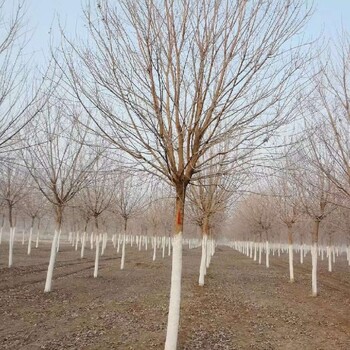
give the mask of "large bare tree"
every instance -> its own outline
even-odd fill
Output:
[[[301,71],[309,57],[296,37],[308,18],[309,10],[303,0],[266,0],[225,2],[221,0],[148,1],[122,0],[117,5],[107,0],[98,1],[96,9],[91,6],[86,9],[85,15],[89,36],[88,44],[85,40],[80,45],[67,37],[62,52],[64,58],[60,64],[66,81],[95,123],[95,131],[118,148],[126,152],[139,168],[165,178],[175,188],[176,200],[172,271],[166,349],[176,349],[180,310],[182,255],[182,239],[186,190],[191,181],[200,176],[202,170],[224,152],[229,153],[233,150],[240,150],[240,157],[261,145],[291,116],[293,99],[302,81]],[[210,157],[204,157],[214,145],[216,150]],[[230,139],[229,147],[220,147],[221,142]],[[236,153],[229,161],[235,162]]]

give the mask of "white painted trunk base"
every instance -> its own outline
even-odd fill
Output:
[[[122,270],[124,269],[125,261],[125,248],[126,240],[126,236],[125,234],[123,235],[122,250],[121,264],[120,269]]]
[[[203,235],[202,242],[202,250],[200,266],[199,277],[199,286],[204,286],[204,281],[206,273],[206,266],[207,248],[207,235]]]
[[[13,265],[13,250],[15,235],[15,228],[13,227],[11,228],[10,229],[9,246],[9,256],[8,267],[12,267]]]
[[[54,235],[51,246],[51,250],[49,263],[47,273],[45,285],[44,292],[50,292],[52,288],[52,280],[54,267],[56,256],[58,249],[58,245],[59,237],[60,233],[56,230],[55,229]]]
[[[95,249],[95,257],[94,272],[93,277],[96,278],[98,277],[98,273],[99,259],[100,241],[101,241],[100,236],[96,236]]]
[[[182,260],[182,231],[181,233],[176,234],[173,240],[172,272],[171,275],[171,288],[170,293],[169,308],[166,339],[165,346],[165,350],[176,350],[177,346],[178,331],[179,325],[180,313],[181,291]]]
[[[266,241],[266,249],[265,247],[266,251],[266,268],[269,268],[270,264],[269,266],[269,256],[270,252],[269,247],[269,243],[270,242]]]
[[[289,254],[289,270],[290,278],[290,282],[294,282],[294,274],[293,257],[293,245],[291,244],[290,243],[288,248]]]
[[[31,253],[32,236],[33,231],[33,227],[30,228],[28,243],[27,251],[27,255],[30,255]]]
[[[317,296],[317,256],[318,258],[317,249],[317,245],[315,242],[311,248],[312,264],[312,296]]]
[[[83,232],[82,237],[81,252],[80,256],[82,260],[84,257],[84,253],[86,241],[86,232]]]

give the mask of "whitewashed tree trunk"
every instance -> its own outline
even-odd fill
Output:
[[[301,244],[300,249],[300,263],[303,264],[303,259],[304,261],[303,257],[304,259],[304,246],[305,245]]]
[[[204,281],[206,273],[206,266],[207,248],[207,240],[208,236],[205,234],[204,233],[202,240],[202,250],[200,266],[199,277],[199,286],[204,286]]]
[[[254,259],[252,260],[256,261],[257,259],[257,244],[255,241],[254,246]]]
[[[318,258],[317,249],[317,243],[314,243],[311,249],[312,261],[312,296],[317,296],[317,256]]]
[[[206,250],[206,269],[208,269],[210,265],[211,259],[211,254],[210,250],[211,244],[210,239],[207,239]]]
[[[152,260],[155,261],[156,259],[156,253],[157,245],[156,238],[154,235],[153,240],[153,256]]]
[[[99,259],[100,241],[101,241],[100,236],[101,235],[96,235],[95,244],[95,257],[94,272],[93,277],[96,278],[98,277],[98,273]]]
[[[2,242],[3,229],[2,225],[0,228],[0,246]]]
[[[58,244],[60,232],[56,231],[55,229],[54,235],[51,246],[51,250],[49,264],[47,272],[46,280],[45,285],[44,292],[50,292],[52,288],[52,281],[53,273],[56,257],[56,256],[58,249]]]
[[[83,232],[82,237],[81,252],[80,256],[82,260],[84,258],[84,254],[86,241],[86,232]]]
[[[327,250],[328,264],[328,271],[331,272],[332,272],[332,254],[331,250],[329,246],[327,246]]]
[[[25,230],[23,230],[22,233],[22,245],[26,244],[25,243]]]
[[[94,235],[94,232],[91,232],[90,237],[90,249],[93,250]]]
[[[290,243],[288,248],[289,252],[289,268],[290,282],[294,282],[294,274],[293,257],[293,245],[291,244]]]
[[[270,242],[266,241],[266,268],[269,268],[269,256],[270,252],[269,247],[269,243]]]
[[[262,262],[262,244],[260,241],[259,246],[259,259],[258,263],[261,264]]]
[[[8,266],[11,267],[13,266],[13,251],[15,236],[15,227],[10,227],[9,245],[9,259]]]
[[[165,241],[165,237],[162,237],[162,258],[166,257],[165,256],[165,244],[166,246]]]
[[[172,243],[171,238],[170,236],[168,239],[168,256],[172,255],[171,254],[171,247]],[[350,251],[350,248],[349,249]]]
[[[57,252],[59,252],[60,244],[61,230],[60,230],[58,234],[57,241]]]
[[[75,251],[79,250],[78,249],[79,239],[79,235],[80,235],[78,231],[76,234],[75,247]]]
[[[176,350],[177,344],[178,329],[179,325],[180,313],[181,291],[182,260],[182,232],[177,233],[173,240],[172,272],[171,275],[171,285],[169,307],[168,319],[167,328],[167,333],[165,346],[165,350]]]
[[[119,233],[118,237],[117,248],[117,253],[121,252],[120,251],[120,244],[121,238]]]
[[[120,269],[122,270],[124,269],[125,261],[125,252],[126,236],[124,232],[122,246],[122,251],[121,264]]]
[[[31,253],[32,236],[33,230],[33,225],[30,229],[28,242],[27,255],[30,255]]]
[[[36,241],[35,248],[38,248],[39,245],[40,231],[38,227],[37,230]]]

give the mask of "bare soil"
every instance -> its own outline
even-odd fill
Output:
[[[13,268],[7,268],[7,243],[3,242],[0,247],[0,349],[48,349],[52,350],[67,349],[101,350],[114,349],[163,349],[166,329],[171,263],[170,257],[162,259],[159,252],[156,262],[152,262],[152,250],[138,252],[137,247],[127,247],[125,270],[120,270],[120,257],[110,244],[100,262],[99,278],[93,278],[94,252],[87,248],[85,257],[82,261],[73,247],[61,244],[61,250],[58,255],[54,274],[53,293],[43,293],[50,248],[49,244],[43,245],[37,249],[33,248],[31,257],[26,255],[26,247],[16,241]],[[288,283],[288,267],[287,256],[271,256],[269,269],[256,263],[247,257],[226,247],[218,247],[210,266],[204,287],[197,286],[200,257],[200,249],[184,250],[181,322],[178,349],[199,350],[233,349],[350,350],[350,269],[344,256],[338,257],[332,273],[327,272],[327,261],[319,261],[319,297],[311,297],[311,258],[307,256],[302,266],[297,260],[295,266],[296,283]]]

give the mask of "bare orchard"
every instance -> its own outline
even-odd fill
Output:
[[[7,242],[0,245],[0,306],[1,310],[0,339],[0,349],[48,349],[52,350],[65,349],[163,349],[167,318],[171,268],[171,258],[166,255],[162,258],[161,251],[157,250],[157,257],[154,262],[152,247],[139,251],[136,245],[126,247],[125,270],[120,270],[120,255],[109,240],[103,256],[100,257],[99,276],[93,279],[94,263],[94,250],[86,249],[84,258],[69,244],[62,242],[58,253],[53,283],[55,289],[50,293],[43,293],[51,245],[42,243],[38,249],[33,248],[31,256],[27,256],[27,247],[16,241],[14,247],[14,267],[7,268]],[[319,295],[316,299],[311,296],[311,254],[307,253],[302,264],[297,260],[294,265],[295,283],[289,283],[288,254],[286,249],[281,255],[270,253],[270,268],[229,247],[218,245],[207,273],[205,287],[198,286],[198,271],[201,255],[201,247],[190,249],[186,245],[183,257],[183,287],[178,349],[260,349],[324,349],[345,350],[350,348],[350,289],[349,268],[345,253],[337,256],[332,273],[328,272],[328,261],[319,259]]]

